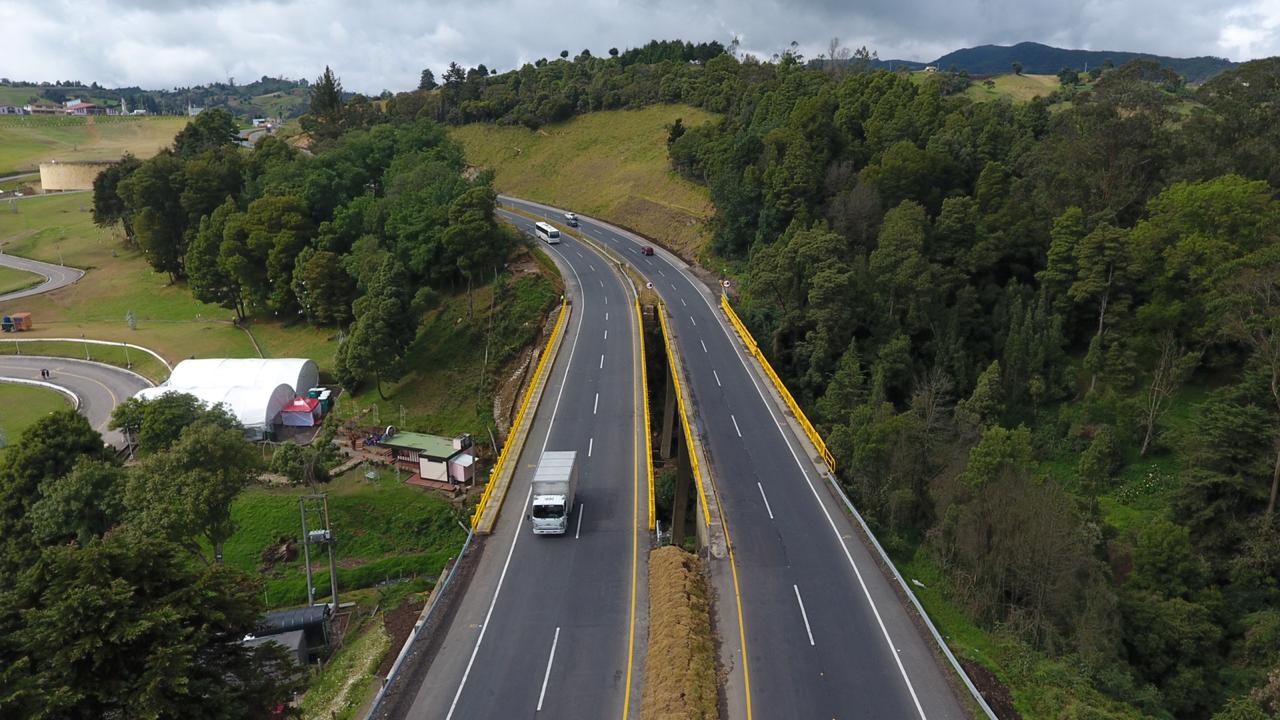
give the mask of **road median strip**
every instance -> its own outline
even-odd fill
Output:
[[[712,720],[718,717],[718,686],[715,643],[712,636],[710,596],[701,558],[674,546],[666,546],[652,551],[649,557],[649,596],[650,613],[648,646],[645,667],[645,680],[640,712],[640,720]]]

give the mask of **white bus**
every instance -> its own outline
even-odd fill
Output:
[[[550,245],[559,244],[560,240],[560,233],[558,229],[547,223],[538,221],[535,225],[535,232],[538,238]]]

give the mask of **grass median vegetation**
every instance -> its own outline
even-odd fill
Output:
[[[712,720],[718,717],[718,689],[715,662],[715,646],[711,631],[709,595],[701,559],[672,545],[650,552],[649,571],[650,626],[641,711],[641,720]]]

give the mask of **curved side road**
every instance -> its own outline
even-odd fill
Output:
[[[31,288],[0,295],[0,303],[7,302],[55,290],[77,282],[86,273],[82,270],[0,253],[0,266],[34,273],[45,277],[45,282]]]
[[[125,439],[119,432],[107,430],[113,408],[143,388],[152,386],[151,382],[133,372],[105,364],[75,359],[33,356],[7,356],[0,358],[0,376],[26,380],[39,380],[41,368],[50,370],[51,376],[46,382],[60,387],[80,398],[80,411],[103,436],[106,442],[116,447],[122,447]]]

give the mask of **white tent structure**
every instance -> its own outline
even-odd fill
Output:
[[[275,387],[281,384],[288,385],[295,393],[305,393],[308,389],[319,385],[318,367],[313,360],[300,358],[281,358],[277,359],[190,359],[178,363],[162,387],[185,388]]]
[[[176,387],[165,385],[141,390],[133,396],[142,400],[151,400],[168,393],[186,393],[194,396],[210,407],[219,404],[224,404],[245,429],[246,436],[252,439],[261,439],[271,432],[283,408],[295,398],[293,388],[283,382],[275,385],[250,386],[242,385],[219,387],[202,386],[192,387]]]

